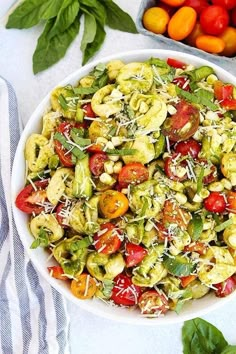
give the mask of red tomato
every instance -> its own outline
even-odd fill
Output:
[[[146,255],[147,254],[147,250],[144,248],[142,246],[131,243],[127,243],[126,246],[126,266],[128,267],[132,267],[136,265],[141,262]]]
[[[220,104],[224,109],[229,110],[236,110],[236,99],[226,98],[228,99],[224,99],[223,102],[222,100]]]
[[[84,104],[81,108],[82,108],[84,112],[86,117],[88,117],[95,118],[96,116],[96,115],[92,109],[91,104],[92,103],[86,103],[88,104]]]
[[[222,193],[218,192],[211,192],[209,196],[204,200],[204,205],[205,209],[211,212],[217,213],[221,213],[225,211],[226,207],[226,202],[225,197]]]
[[[66,227],[65,228],[69,226],[68,221],[69,216],[67,216],[67,211],[66,213],[67,208],[66,208],[64,203],[61,203],[57,206],[56,211],[56,218],[59,223],[62,227]]]
[[[61,163],[66,167],[72,167],[76,164],[72,161],[72,153],[65,149],[61,143],[57,140],[54,140],[54,145],[55,151],[59,157]],[[58,132],[66,136],[69,136],[70,134],[70,130],[74,127],[81,127],[81,124],[77,124],[77,125],[66,122],[62,122],[58,127]]]
[[[169,229],[166,227],[165,227],[163,223],[158,223],[157,222],[156,227],[158,234],[158,241],[160,242],[164,242],[167,237],[167,240],[170,241],[173,239],[173,236],[171,232],[171,229]]]
[[[140,307],[142,315],[143,314],[165,314],[169,309],[169,305],[167,296],[163,293],[159,291],[153,290],[148,290],[143,293],[140,297],[138,303],[139,308]]]
[[[121,238],[120,231],[116,229],[115,225],[111,223],[107,222],[107,223],[102,224],[99,232],[94,235],[94,245],[96,249],[99,253],[107,254],[111,254],[114,253],[120,248],[121,244]]]
[[[169,117],[167,117],[162,127],[162,131],[164,135],[169,137],[169,139],[175,142],[185,140],[191,137],[197,130],[199,125],[200,119],[199,111],[196,107],[189,103],[183,100],[181,100],[175,107],[177,111],[176,113]]]
[[[116,304],[121,305],[128,306],[132,306],[137,304],[141,293],[141,289],[140,287],[133,284],[131,278],[123,274],[119,274],[119,275],[115,277],[114,281],[115,283],[113,288],[111,298]]]
[[[102,150],[102,146],[98,144],[93,144],[87,148],[87,151],[90,153],[96,153],[104,151]]]
[[[189,155],[193,157],[193,158],[197,158],[200,151],[201,151],[201,147],[200,143],[192,138],[189,139],[184,141],[182,141],[177,143],[174,148],[176,153],[179,153],[184,156],[187,155]]]
[[[236,215],[236,192],[234,191],[229,191],[227,194],[227,211],[232,212],[230,213],[235,213]]]
[[[214,83],[214,95],[216,99],[220,101],[230,98],[232,98],[233,92],[233,85],[231,84],[224,84],[222,81],[218,80]]]
[[[210,5],[200,13],[200,23],[203,30],[206,34],[215,35],[215,36],[219,35],[224,32],[229,23],[229,15],[227,11],[224,7],[216,5]]]
[[[180,280],[181,282],[181,286],[184,288],[188,286],[191,282],[197,278],[197,276],[195,275],[189,275],[187,276],[181,277]]]
[[[97,176],[101,175],[104,171],[104,164],[108,159],[107,155],[104,153],[97,153],[91,156],[90,155],[89,162],[89,167],[93,175]]]
[[[141,163],[137,162],[132,162],[134,163],[128,163],[127,165],[123,166],[118,176],[118,181],[121,188],[127,188],[129,184],[136,185],[148,180],[149,176],[149,173],[147,168]]]
[[[163,212],[163,218],[162,220],[164,227],[169,227],[169,225],[174,224],[181,228],[185,230],[188,224],[191,219],[191,214],[187,211],[184,209],[180,207],[175,203],[169,200],[166,200],[164,205]]]
[[[203,184],[205,184],[205,185],[213,182],[217,180],[217,169],[215,165],[209,163],[206,159],[198,159],[198,164],[199,162],[200,166],[204,168],[204,173],[208,172],[208,174],[204,175],[203,180]]]
[[[188,83],[189,81],[187,77],[181,76],[182,77],[178,77],[173,80],[172,83],[176,85],[182,89],[186,91],[190,91],[190,87]]]
[[[230,19],[232,26],[236,27],[236,7],[233,9],[232,10],[230,14]]]
[[[173,58],[169,58],[167,59],[167,63],[170,67],[171,66],[175,68],[185,69],[187,67],[186,63],[183,62],[175,59]]]
[[[48,269],[48,270],[51,276],[57,279],[63,280],[67,280],[68,279],[64,274],[64,272],[61,266],[51,266],[46,268]]]
[[[204,255],[206,253],[207,247],[205,243],[198,241],[196,241],[184,247],[184,252],[196,252],[202,255]]]
[[[38,203],[42,204],[45,201],[46,197],[46,193],[44,189],[46,188],[49,182],[48,180],[40,180],[42,181],[38,181],[34,182],[34,184],[37,189],[36,191],[31,184],[30,184],[23,188],[17,196],[15,203],[17,208],[24,212],[28,214],[34,213],[35,214],[40,214],[43,210],[44,212],[44,208],[42,205],[36,204]]]
[[[218,289],[215,291],[215,295],[218,297],[225,297],[231,294],[236,288],[236,278],[235,276],[231,276],[223,282],[222,283],[214,284],[214,287]]]
[[[183,5],[183,6],[187,6],[192,7],[196,11],[199,16],[200,14],[205,8],[209,6],[208,2],[205,0],[185,0],[184,4]]]
[[[186,170],[182,170],[187,166],[187,163],[185,159],[178,153],[174,153],[172,156],[168,157],[164,160],[164,170],[167,176],[172,180],[179,181],[183,181],[187,179],[188,178]]]
[[[236,0],[212,0],[212,2],[214,5],[218,5],[223,7],[224,8],[228,10],[233,9],[235,6],[236,8]]]

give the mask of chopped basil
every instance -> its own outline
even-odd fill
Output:
[[[87,155],[82,151],[76,146],[75,146],[68,142],[64,135],[58,132],[57,131],[54,135],[54,140],[56,140],[60,142],[64,148],[72,153],[76,158],[80,160],[84,158]]]
[[[108,154],[113,155],[124,156],[129,155],[133,155],[138,151],[135,149],[119,149],[121,150],[117,149],[107,149],[104,151]]]
[[[184,98],[188,101],[192,103],[198,104],[202,104],[202,105],[207,107],[211,110],[213,111],[217,111],[219,109],[218,105],[217,105],[210,101],[208,93],[208,91],[206,90],[201,89],[194,93],[191,93],[180,88],[176,85],[175,86],[176,90],[177,94],[178,94]],[[206,94],[206,98],[205,96]]]
[[[72,127],[70,134],[73,141],[78,145],[82,147],[84,147],[91,144],[91,140],[89,139],[83,138],[77,135],[76,131],[72,129],[75,129],[73,128]]]
[[[188,226],[188,232],[191,237],[192,240],[194,241],[198,240],[201,235],[201,234],[203,230],[203,222],[201,216],[197,214],[194,214],[191,219]]]
[[[58,97],[58,100],[60,104],[64,111],[65,109],[65,111],[68,110],[68,106],[67,102],[65,98],[61,93]]]
[[[42,227],[41,227],[37,238],[34,240],[30,247],[31,249],[35,249],[40,246],[43,247],[47,247],[49,244],[49,239],[47,231]]]

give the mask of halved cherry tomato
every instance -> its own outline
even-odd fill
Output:
[[[107,190],[101,194],[99,202],[99,208],[102,214],[105,218],[113,219],[123,215],[126,213],[129,207],[129,202],[126,196],[122,193],[117,191],[111,190]]]
[[[169,200],[166,200],[164,205],[163,212],[163,217],[162,221],[165,227],[167,227],[172,224],[175,224],[181,228],[186,229],[186,228],[188,224],[191,219],[191,214],[183,208],[179,207],[176,203]]]
[[[209,6],[208,2],[205,0],[185,0],[184,4],[182,5],[192,7],[197,13],[199,16],[200,14],[205,8]]]
[[[205,159],[201,158],[202,159],[198,159],[198,162],[200,166],[204,168],[204,171],[203,184],[207,185],[208,184],[213,182],[217,180],[217,170],[216,166],[209,162]],[[198,178],[198,175],[197,176]]]
[[[139,245],[128,242],[127,244],[126,242],[126,266],[128,267],[132,267],[136,265],[141,262],[146,255],[147,254],[147,250],[143,247]]]
[[[236,7],[236,0],[212,0],[212,2],[214,5],[218,5],[221,6],[226,9],[229,10],[234,9],[232,8]]]
[[[187,173],[186,167],[187,165],[186,159],[182,157],[179,153],[174,153],[172,156],[168,157],[164,160],[164,170],[167,176],[171,179],[177,181],[183,181],[187,179],[188,178]]]
[[[224,84],[222,81],[218,80],[214,82],[214,95],[216,99],[220,101],[230,98],[232,98],[233,90],[233,85],[231,84]]]
[[[140,297],[138,303],[139,308],[140,307],[142,315],[143,314],[165,314],[169,309],[169,304],[167,296],[163,293],[159,291],[153,290],[148,290],[143,293]]]
[[[187,67],[186,63],[183,62],[175,59],[173,58],[167,58],[167,63],[168,65],[173,67],[176,68],[185,69]]]
[[[95,118],[96,116],[95,112],[92,109],[91,103],[87,103],[81,106],[81,108],[82,108],[84,112],[86,117],[88,117]]]
[[[114,282],[115,282],[114,286],[112,290],[111,300],[113,300],[116,304],[121,305],[128,306],[132,306],[137,304],[141,293],[141,289],[140,287],[133,284],[131,278],[126,275],[122,274],[120,274],[114,278]]]
[[[223,99],[225,100],[221,101],[220,105],[225,109],[228,110],[236,110],[236,99],[232,99],[231,98],[227,99]]]
[[[200,254],[203,255],[205,254],[207,249],[207,245],[204,243],[199,241],[195,241],[190,244],[185,246],[184,248],[184,252],[195,252]]]
[[[227,211],[232,212],[230,213],[235,213],[236,215],[236,192],[234,191],[229,191],[227,194]]]
[[[127,165],[123,166],[118,176],[118,181],[121,188],[127,188],[129,184],[136,185],[148,180],[149,176],[149,173],[147,168],[141,163],[137,162],[132,162],[134,163],[128,163]]]
[[[218,289],[216,290],[215,291],[215,295],[218,297],[225,297],[229,295],[234,291],[235,291],[236,287],[236,278],[235,276],[231,276],[223,282],[222,283],[214,284],[214,287]]]
[[[164,135],[169,137],[169,139],[175,142],[185,140],[190,138],[197,131],[199,124],[200,120],[200,116],[199,111],[196,107],[189,103],[183,100],[181,100],[175,107],[177,111],[176,113],[169,117],[167,117],[162,127],[162,132]]]
[[[226,197],[220,192],[211,192],[209,196],[205,199],[204,200],[204,205],[205,209],[211,212],[218,213],[222,213],[225,211],[226,207]]]
[[[98,176],[101,175],[104,171],[104,162],[108,160],[108,156],[104,153],[97,153],[90,156],[89,161],[89,166],[90,170],[94,176]]]
[[[177,77],[171,82],[174,84],[186,91],[190,91],[190,87],[188,82],[189,82],[188,78],[183,76],[179,76],[181,77]]]
[[[93,297],[97,289],[96,283],[95,279],[91,277],[91,275],[83,273],[84,274],[80,274],[77,278],[72,280],[71,285],[71,290],[74,296],[75,296],[80,299],[89,299]]]
[[[203,30],[206,34],[218,36],[219,35],[225,30],[229,23],[229,15],[227,11],[224,7],[216,5],[210,5],[201,12],[200,17],[200,23]]]
[[[49,271],[50,275],[51,276],[57,279],[64,280],[66,280],[69,279],[65,276],[64,271],[61,266],[49,266],[51,267],[47,267],[48,271]]]
[[[23,188],[17,196],[15,203],[16,207],[22,211],[28,214],[34,213],[35,214],[40,214],[43,210],[44,212],[44,208],[41,204],[45,201],[46,197],[46,194],[44,189],[46,188],[49,182],[48,178],[47,180],[42,180],[34,182],[34,184],[37,189],[36,191],[31,184],[30,184]]]
[[[196,279],[198,277],[195,275],[190,275],[186,276],[180,278],[181,285],[183,288],[187,287],[190,283]]]
[[[69,214],[67,217],[67,211],[68,207],[67,206],[66,208],[64,203],[61,203],[57,206],[56,211],[56,218],[60,225],[65,228],[69,227]]]
[[[100,228],[100,231],[94,235],[94,245],[96,249],[99,253],[107,254],[111,254],[114,253],[120,248],[121,244],[121,233],[119,229],[118,231],[114,224],[108,222],[103,224],[102,224]]]
[[[200,143],[192,138],[189,139],[184,141],[182,141],[177,143],[174,148],[176,153],[179,153],[184,156],[189,155],[193,157],[193,158],[197,158],[200,151],[201,151],[201,147]]]
[[[103,151],[102,146],[103,145],[97,144],[93,144],[87,148],[87,151],[90,153],[99,153]]]

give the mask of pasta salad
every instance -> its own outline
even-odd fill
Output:
[[[99,298],[110,305],[138,308],[143,316],[158,317],[173,309],[178,313],[187,301],[200,298],[213,291],[220,298],[228,295],[236,289],[236,89],[233,84],[222,82],[210,66],[197,67],[172,58],[167,59],[151,58],[147,61],[125,63],[120,60],[113,60],[105,64],[99,64],[86,76],[82,77],[75,86],[69,85],[55,88],[51,93],[51,109],[43,115],[41,132],[30,134],[25,145],[26,175],[25,186],[16,197],[16,206],[23,212],[29,214],[29,227],[33,237],[31,248],[44,247],[57,264],[47,267],[51,276],[69,283],[73,294],[80,299]]]

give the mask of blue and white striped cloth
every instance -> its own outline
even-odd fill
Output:
[[[65,301],[58,292],[49,285],[37,272],[26,254],[18,235],[12,214],[10,190],[11,170],[17,144],[20,137],[20,124],[18,118],[17,101],[12,87],[4,80],[0,76],[0,353],[7,354],[66,354],[70,352],[69,347],[69,324]]]

